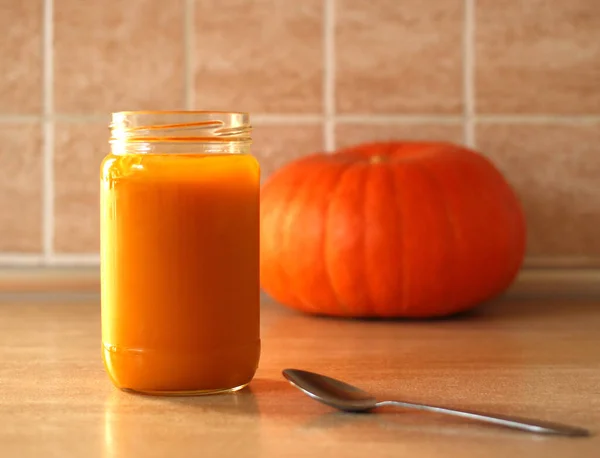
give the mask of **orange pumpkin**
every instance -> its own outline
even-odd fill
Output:
[[[448,315],[469,309],[501,293],[514,279],[522,263],[525,247],[525,222],[519,201],[499,171],[482,155],[462,147],[443,143],[413,142],[392,142],[361,145],[332,154],[316,154],[302,158],[283,167],[267,180],[261,191],[261,285],[266,293],[289,307],[314,314],[354,317],[431,317]]]

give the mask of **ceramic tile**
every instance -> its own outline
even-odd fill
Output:
[[[336,4],[336,98],[338,111],[344,113],[460,113],[462,109],[462,60],[463,0],[430,1],[410,0],[379,0],[366,2],[361,0],[338,0]]]
[[[99,249],[99,186],[100,163],[109,150],[107,125],[103,123],[58,123],[55,130],[54,172],[55,182],[55,227],[54,250],[58,253],[97,253]]]
[[[600,238],[597,231],[600,226],[600,188],[599,184],[600,170],[600,124],[584,125],[479,125],[477,131],[478,145],[498,166],[515,188],[522,201],[526,214],[528,226],[528,256],[534,258],[588,258],[600,260]]]
[[[262,0],[250,2],[242,0],[200,0],[195,2],[195,32],[193,54],[195,90],[195,107],[199,109],[245,111],[261,113],[319,113],[322,109],[322,59],[323,0],[307,0],[292,2],[285,0]]]
[[[42,109],[42,26],[43,4],[42,0],[17,1],[13,0],[0,0],[0,114],[39,114]]]
[[[0,252],[10,252],[39,253],[42,249],[42,180],[41,129],[39,124],[14,124],[0,124]]]
[[[396,140],[446,141],[458,144],[463,144],[463,133],[464,129],[462,123],[452,124],[391,124],[338,124],[336,128],[336,146],[338,149],[366,142]]]
[[[58,113],[96,113],[103,114],[115,111],[149,109],[180,109],[184,107],[183,4],[181,0],[168,3],[158,0],[107,0],[95,2],[83,2],[79,0],[55,0],[55,35],[54,76],[55,106]]]
[[[476,95],[478,112],[484,113],[596,114],[600,114],[600,5],[597,0],[477,0],[476,5]]]

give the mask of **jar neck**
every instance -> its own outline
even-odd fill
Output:
[[[191,111],[132,111],[113,113],[110,128],[111,133],[110,142],[112,154],[120,155],[127,154],[246,154],[250,153],[251,137],[251,127],[248,113]]]

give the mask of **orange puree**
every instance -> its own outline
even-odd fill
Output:
[[[251,380],[257,367],[260,351],[259,328],[259,166],[252,156],[244,154],[126,154],[107,156],[102,165],[101,188],[102,334],[104,364],[116,387],[151,393],[224,391],[243,386]]]

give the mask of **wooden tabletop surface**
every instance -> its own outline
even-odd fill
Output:
[[[100,357],[99,303],[96,297],[55,297],[28,299],[13,296],[0,300],[0,457],[38,457],[133,458],[154,457],[373,457],[600,457],[600,300],[517,300],[486,305],[473,314],[452,319],[432,321],[359,321],[315,318],[293,313],[271,303],[263,305],[262,334],[263,348],[260,369],[249,388],[235,394],[192,398],[163,398],[134,395],[115,390],[104,373]],[[342,414],[313,401],[288,384],[279,373],[288,366],[321,372],[352,382],[384,399],[394,398],[554,420],[586,427],[596,433],[591,438],[564,438],[533,435],[444,416],[387,409],[374,414]]]

